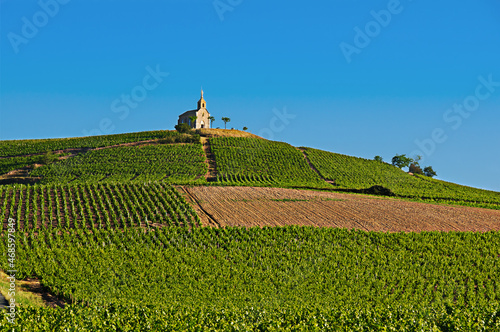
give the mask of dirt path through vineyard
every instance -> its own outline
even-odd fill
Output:
[[[215,158],[211,150],[211,147],[209,139],[201,136],[200,140],[202,144],[203,150],[205,154],[206,158],[206,163],[208,168],[205,177],[207,181],[215,181],[217,177],[216,163]]]
[[[352,228],[373,231],[405,232],[416,231],[479,231],[500,230],[500,211],[469,207],[436,205],[426,203],[410,202],[396,199],[375,197],[360,195],[290,189],[255,187],[222,187],[201,186],[197,187],[183,187],[182,191],[189,193],[191,203],[195,200],[194,207],[205,226],[214,226],[214,220],[221,226],[268,226],[301,225]]]

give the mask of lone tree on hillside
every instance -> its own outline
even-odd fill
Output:
[[[196,124],[197,116],[193,116],[195,115],[189,117],[191,126],[196,127]]]
[[[212,129],[213,125],[214,120],[215,122],[215,117],[214,116],[210,116],[209,118],[210,122],[210,126]]]
[[[245,131],[249,129],[248,128],[246,126],[242,128],[244,132]]]
[[[438,175],[437,174],[433,169],[431,166],[428,166],[424,168],[424,174],[429,177],[433,177]]]
[[[383,162],[383,158],[382,157],[377,155],[377,156],[374,157],[374,160],[379,162]]]
[[[229,122],[232,120],[230,118],[226,117],[222,117],[222,120],[225,124],[225,128],[226,130],[226,126],[227,122]]]
[[[411,163],[412,163],[416,162],[411,158],[405,156],[407,155],[403,154],[401,155],[397,155],[392,158],[392,165],[393,165],[401,169],[404,167],[409,167]]]

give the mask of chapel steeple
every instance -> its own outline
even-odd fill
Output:
[[[198,109],[205,108],[206,110],[206,102],[203,97],[203,89],[201,89],[201,97],[199,101],[198,102]]]

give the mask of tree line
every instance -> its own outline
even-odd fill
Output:
[[[392,159],[392,165],[397,167],[401,169],[408,166],[410,173],[424,175],[430,177],[437,176],[437,173],[433,170],[432,166],[427,166],[422,170],[421,165],[420,167],[419,161],[421,160],[421,156],[417,156],[416,158],[412,158],[405,155],[407,154],[396,154]],[[377,155],[374,158],[375,161],[383,162],[383,158]]]

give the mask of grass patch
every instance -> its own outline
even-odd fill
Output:
[[[35,294],[29,291],[25,286],[26,282],[18,280],[16,280],[16,284],[15,301],[16,305],[25,306],[32,306],[41,307],[45,306],[44,302],[39,294]],[[7,278],[7,274],[0,270],[0,291],[9,302],[11,298],[9,295],[10,282]]]

